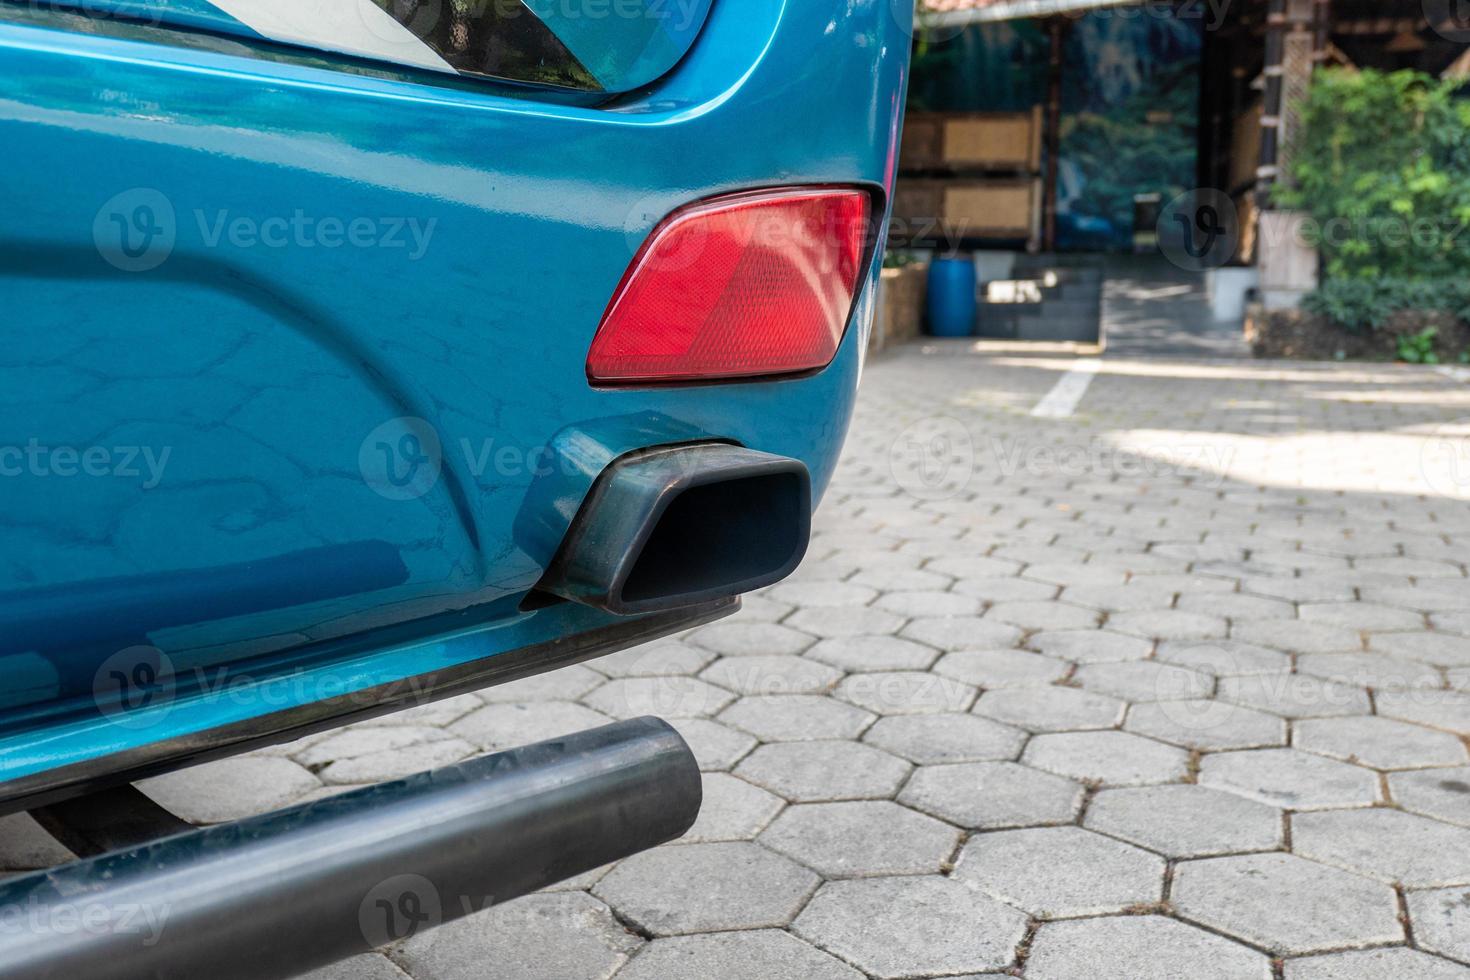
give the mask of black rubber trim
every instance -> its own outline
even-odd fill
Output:
[[[397,682],[257,717],[243,722],[156,743],[0,783],[0,815],[40,807],[181,768],[296,739],[421,704],[531,676],[601,656],[723,618],[739,609],[738,598],[667,613],[615,622],[596,630],[562,637]]]

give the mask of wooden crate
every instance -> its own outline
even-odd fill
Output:
[[[1041,153],[1041,113],[1039,107],[1028,113],[994,113],[953,115],[944,117],[941,151],[943,163],[951,167],[982,167],[995,170],[1015,170],[1033,172],[1039,169]]]
[[[943,208],[945,182],[936,180],[923,180],[900,177],[895,187],[893,214],[895,218],[914,223],[931,222],[939,219]]]
[[[1036,216],[1038,212],[1037,186],[1034,180],[1016,180],[978,181],[949,183],[944,192],[942,217],[951,232],[965,238],[1030,238],[1034,236]]]

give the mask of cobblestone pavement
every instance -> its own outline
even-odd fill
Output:
[[[846,457],[819,514],[808,560],[792,579],[748,599],[740,614],[676,639],[283,747],[154,780],[148,790],[194,820],[218,821],[626,717],[658,713],[683,731],[706,771],[704,812],[687,839],[314,975],[315,979],[735,980],[1021,976],[1040,980],[1231,978],[1346,980],[1470,977],[1470,457],[1457,455],[1470,431],[1470,386],[1425,368],[1106,359],[1071,417],[1035,418],[1031,412],[1075,362],[1065,355],[974,354],[965,346],[910,347],[869,367]],[[0,859],[16,868],[59,857],[25,818],[9,818],[0,837]]]

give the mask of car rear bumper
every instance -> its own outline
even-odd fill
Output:
[[[818,500],[835,466],[855,395],[879,263],[876,253],[836,360],[813,375],[715,386],[591,388],[584,359],[598,322],[632,257],[661,218],[693,200],[773,186],[850,184],[883,196],[894,169],[910,36],[889,3],[831,5],[746,0],[715,4],[698,43],[658,85],[599,108],[557,105],[498,89],[286,60],[213,40],[186,44],[132,27],[98,35],[0,20],[0,65],[16,83],[0,102],[0,142],[13,150],[7,189],[22,206],[0,213],[0,293],[19,341],[0,356],[0,446],[141,447],[169,463],[156,480],[52,481],[33,474],[0,482],[0,606],[36,628],[24,644],[0,630],[0,660],[17,679],[0,711],[0,793],[13,805],[106,775],[128,777],[251,743],[233,732],[301,733],[294,716],[348,720],[339,698],[461,668],[482,682],[516,675],[495,663],[534,650],[552,667],[559,643],[601,648],[606,637],[679,628],[679,618],[626,622],[580,605],[523,608],[606,462],[626,451],[698,441],[725,442],[802,463]],[[98,690],[151,657],[167,656],[181,681],[164,698],[120,714],[106,711]],[[131,621],[104,612],[125,582],[173,583]],[[104,244],[143,209],[152,218],[132,257]],[[267,567],[276,589],[256,588]]]

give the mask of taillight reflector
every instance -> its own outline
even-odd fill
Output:
[[[870,202],[868,193],[850,189],[807,188],[743,194],[706,201],[677,211],[658,226],[635,257],[604,316],[586,361],[589,380],[603,384],[701,381],[798,373],[825,367],[835,356],[853,306],[866,247]]]

